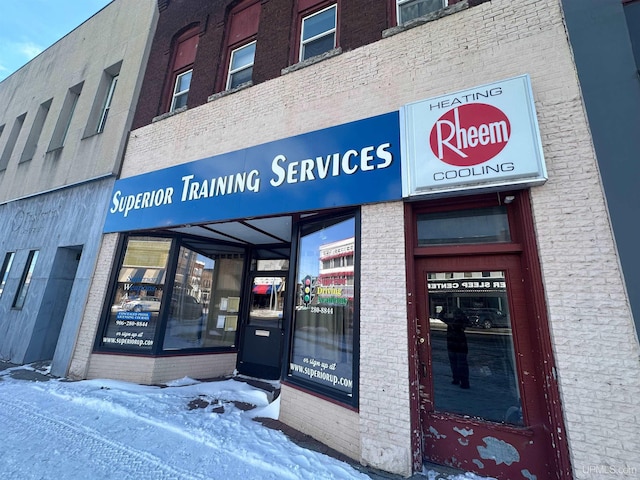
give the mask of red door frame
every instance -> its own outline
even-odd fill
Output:
[[[409,362],[413,465],[414,471],[421,471],[423,461],[422,430],[420,410],[420,386],[418,344],[419,340],[418,329],[417,294],[419,290],[414,265],[416,259],[428,257],[518,253],[521,258],[521,268],[526,282],[532,287],[526,291],[527,302],[531,309],[529,317],[535,320],[529,333],[542,361],[543,388],[545,399],[544,407],[553,427],[550,433],[556,448],[553,450],[559,479],[572,479],[572,472],[559,391],[555,373],[555,367],[542,280],[542,276],[535,237],[533,218],[528,190],[513,192],[505,192],[474,196],[457,197],[427,202],[405,204],[405,230],[407,289],[407,304],[409,327]],[[511,243],[499,244],[421,247],[417,247],[417,217],[418,213],[497,206],[505,204],[505,197],[513,197],[508,205],[508,214],[512,238]]]

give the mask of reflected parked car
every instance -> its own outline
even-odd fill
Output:
[[[200,318],[203,314],[203,305],[199,303],[197,299],[190,295],[174,295],[171,300],[170,317],[191,320]]]
[[[124,302],[122,308],[127,311],[142,312],[142,311],[155,312],[160,311],[161,299],[157,297],[134,297],[136,298],[131,298]]]
[[[470,326],[487,329],[494,328],[510,328],[509,318],[505,313],[498,309],[494,308],[469,308],[464,310],[464,311],[468,318]]]

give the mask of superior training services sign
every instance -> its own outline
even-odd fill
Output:
[[[544,183],[547,178],[529,76],[525,75],[406,105],[401,112],[403,147],[403,197],[431,194],[443,194],[468,190],[496,190],[514,186],[530,186]]]
[[[129,231],[279,214],[402,199],[400,160],[399,112],[386,114],[208,158],[120,180],[115,183],[103,232]]]

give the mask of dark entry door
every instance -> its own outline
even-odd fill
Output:
[[[268,272],[262,271],[251,275],[249,281],[249,294],[248,307],[242,329],[238,366],[238,371],[242,374],[267,379],[280,379],[282,345],[284,332],[283,325],[283,318],[286,283],[286,275],[281,271]]]
[[[518,255],[481,255],[419,259],[416,264],[419,358],[421,418],[425,459],[502,479],[557,479],[551,434],[553,428],[545,409],[541,356],[534,340],[536,320],[528,315],[527,296]]]

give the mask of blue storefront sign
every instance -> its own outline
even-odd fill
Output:
[[[397,200],[402,199],[399,117],[398,111],[276,141],[120,180],[115,183],[104,229],[105,233],[184,225],[251,217],[274,215],[312,210]]]

